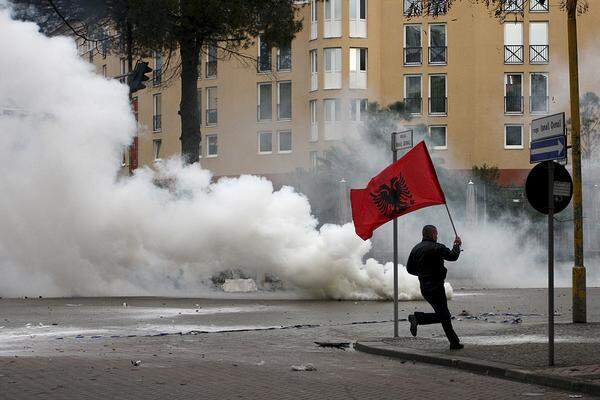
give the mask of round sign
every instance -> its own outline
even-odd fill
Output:
[[[572,197],[573,189],[573,185],[571,176],[564,166],[553,161],[545,161],[535,166],[528,175],[525,186],[526,197],[530,205],[539,212],[544,214],[548,214],[548,174],[550,162],[554,165],[554,182],[553,199],[554,213],[558,213],[564,210],[568,205]]]

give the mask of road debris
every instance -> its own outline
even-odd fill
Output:
[[[316,371],[317,369],[313,364],[309,363],[302,365],[292,365],[291,368],[294,371]]]
[[[351,343],[349,342],[313,342],[320,347],[333,348],[341,349],[343,350],[349,348],[350,348]]]
[[[141,364],[141,360],[135,360],[137,361],[131,360],[131,364],[136,367],[140,365]]]

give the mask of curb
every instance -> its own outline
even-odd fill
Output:
[[[584,381],[537,373],[531,370],[519,369],[513,365],[457,356],[450,356],[442,354],[432,354],[424,351],[387,345],[381,342],[358,342],[354,344],[355,349],[362,352],[410,361],[415,361],[466,370],[473,373],[527,383],[541,385],[564,390],[589,394],[600,397],[600,385]]]

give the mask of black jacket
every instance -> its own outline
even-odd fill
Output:
[[[444,266],[444,260],[451,261],[455,261],[459,258],[460,252],[460,246],[456,245],[451,250],[442,244],[433,241],[428,239],[424,239],[412,249],[407,262],[407,269],[416,271],[421,282],[426,283],[437,283],[442,282],[446,279],[447,270]]]

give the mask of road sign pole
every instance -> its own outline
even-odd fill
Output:
[[[554,197],[554,161],[547,161],[548,171],[548,335],[549,365],[554,367]]]
[[[399,337],[398,326],[398,225],[397,218],[393,218],[393,261],[394,267],[393,271],[394,287],[394,335],[395,338]],[[393,156],[393,160],[394,164],[397,160],[396,134],[392,132],[391,139],[391,144]]]

